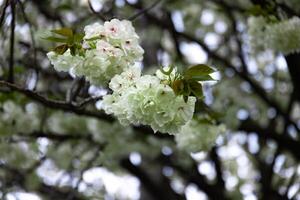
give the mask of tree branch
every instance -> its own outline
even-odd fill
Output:
[[[12,17],[11,22],[10,28],[11,26],[10,43],[10,51],[9,64],[8,81],[12,83],[14,82],[14,49],[15,31],[15,2],[16,4],[15,0],[10,0],[11,13]]]
[[[64,111],[72,112],[76,114],[81,115],[92,117],[95,117],[102,120],[110,122],[113,122],[114,120],[113,118],[103,113],[99,112],[94,112],[82,109],[82,106],[86,105],[87,102],[85,101],[82,102],[77,104],[73,103],[67,103],[63,101],[53,100],[51,100],[33,91],[26,89],[20,87],[14,84],[3,81],[0,81],[0,86],[3,86],[8,87],[14,91],[17,91],[23,94],[31,99],[40,103],[49,108],[65,110]],[[87,101],[90,102],[90,99]]]
[[[93,14],[94,14],[103,21],[106,21],[105,15],[104,17],[100,12],[98,12],[94,9],[92,4],[90,0],[88,0],[88,5]]]
[[[139,17],[140,16],[146,13],[152,9],[164,0],[157,0],[155,1],[148,7],[141,9],[140,11],[128,18],[129,21],[133,21]]]

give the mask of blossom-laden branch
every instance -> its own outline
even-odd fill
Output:
[[[149,75],[141,75],[141,69],[133,66],[134,62],[141,60],[144,51],[138,44],[138,37],[130,21],[124,20],[113,19],[102,24],[97,23],[85,26],[85,34],[75,33],[72,29],[66,28],[51,30],[55,35],[44,38],[51,41],[62,43],[47,54],[55,69],[59,71],[71,71],[77,76],[83,76],[92,84],[105,86],[110,80],[109,86],[113,94],[105,95],[103,99],[103,107],[106,113],[110,114],[114,114],[123,125],[135,124],[150,125],[154,132],[159,131],[165,133],[174,134],[179,132],[181,128],[193,117],[196,98],[201,99],[203,98],[202,84],[199,82],[213,80],[210,74],[215,71],[207,65],[201,64],[191,67],[180,74],[172,64],[166,72],[163,68],[153,76]],[[67,95],[69,100],[71,95]],[[174,103],[170,107],[170,102]]]

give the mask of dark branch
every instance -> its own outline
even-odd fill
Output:
[[[292,139],[286,135],[280,134],[279,134],[274,130],[274,126],[272,127],[265,128],[261,127],[254,122],[249,120],[242,122],[238,130],[245,131],[248,133],[253,133],[257,134],[258,137],[261,138],[268,140],[272,140],[276,142],[280,148],[289,151],[293,156],[299,160],[300,160],[300,154],[299,147],[300,143],[299,142]]]
[[[128,18],[128,20],[133,21],[139,17],[140,16],[146,13],[152,9],[164,0],[157,0],[155,1],[148,7],[144,8],[132,16]]]
[[[10,43],[10,51],[9,64],[8,81],[12,83],[14,82],[14,49],[15,31],[15,16],[16,18],[15,11],[15,0],[11,0],[10,3],[12,19],[11,18],[11,23],[10,28],[11,26]]]
[[[105,15],[104,17],[100,12],[98,12],[94,9],[92,4],[90,0],[88,0],[88,3],[89,7],[93,14],[94,14],[103,21],[106,21]]]
[[[90,99],[84,101],[80,103],[67,103],[63,101],[53,100],[51,100],[35,92],[28,89],[25,89],[14,84],[9,83],[4,81],[0,81],[0,86],[3,86],[8,87],[14,91],[20,92],[31,99],[36,101],[40,103],[49,108],[63,110],[68,112],[72,112],[76,114],[81,115],[92,117],[95,117],[102,120],[110,122],[114,121],[115,120],[111,117],[103,113],[99,112],[94,112],[82,109],[81,107],[85,105],[86,105],[87,102],[90,102]]]

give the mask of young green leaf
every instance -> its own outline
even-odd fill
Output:
[[[97,40],[103,38],[100,36],[97,36],[90,38],[84,40],[88,41],[92,41]]]
[[[183,80],[177,80],[173,81],[171,86],[173,90],[176,95],[179,95],[183,93],[184,85],[184,84]]]
[[[64,54],[67,50],[68,49],[68,45],[64,44],[59,46],[58,46],[53,49],[54,52],[60,55]]]
[[[193,66],[188,69],[184,72],[184,77],[186,80],[191,79],[193,79],[193,77],[198,76],[203,76],[208,75],[214,72],[215,72],[215,70],[207,65],[202,64],[198,64],[198,65]]]
[[[56,33],[56,34],[64,36],[69,38],[72,37],[73,37],[73,33],[72,29],[68,28],[63,28],[59,29],[51,30],[51,32]]]
[[[68,40],[64,38],[60,38],[51,36],[47,37],[42,39],[48,40],[52,42],[65,43],[68,41]]]
[[[209,75],[195,75],[191,77],[187,80],[201,81],[205,81],[216,80],[214,79]]]
[[[194,96],[195,96],[200,99],[203,98],[203,93],[202,86],[199,82],[195,81],[190,81],[189,84],[190,89]]]
[[[74,34],[74,42],[77,43],[81,43],[83,39],[84,35],[85,34]]]
[[[96,49],[96,44],[93,42],[88,42],[89,47],[92,49]]]
[[[191,89],[188,82],[183,80],[184,88],[183,86],[182,94],[185,96],[190,96],[191,92]]]
[[[76,49],[75,45],[72,45],[70,48],[70,52],[72,56],[75,56],[76,54]]]

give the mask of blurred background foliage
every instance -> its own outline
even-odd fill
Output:
[[[299,72],[300,54],[286,55],[269,50],[262,52],[255,52],[250,48],[247,21],[251,15],[270,13],[288,18],[300,15],[300,3],[296,0],[281,1],[257,0],[184,0],[89,0],[0,0],[1,9],[0,22],[0,142],[0,199],[11,200],[62,199],[66,200],[89,199],[136,199],[151,200],[166,199],[170,200],[183,199],[195,200],[200,199],[244,199],[248,200],[263,199],[300,199],[300,143],[299,139],[300,111]],[[73,79],[72,74],[56,72],[46,58],[46,54],[55,44],[42,39],[49,30],[64,27],[70,27],[78,32],[83,31],[83,27],[94,22],[102,22],[113,18],[130,19],[140,37],[140,42],[145,51],[143,63],[139,63],[145,73],[152,73],[161,65],[174,64],[181,68],[200,63],[207,63],[218,70],[213,77],[218,80],[204,84],[205,101],[197,105],[197,114],[207,110],[219,124],[226,124],[226,131],[219,135],[215,141],[210,141],[216,130],[208,127],[200,127],[201,135],[195,143],[203,146],[202,151],[191,153],[184,149],[178,148],[172,136],[155,134],[147,127],[121,127],[119,123],[99,110],[101,96],[106,93],[105,88],[96,87],[81,79]],[[214,144],[206,146],[207,141]]]

